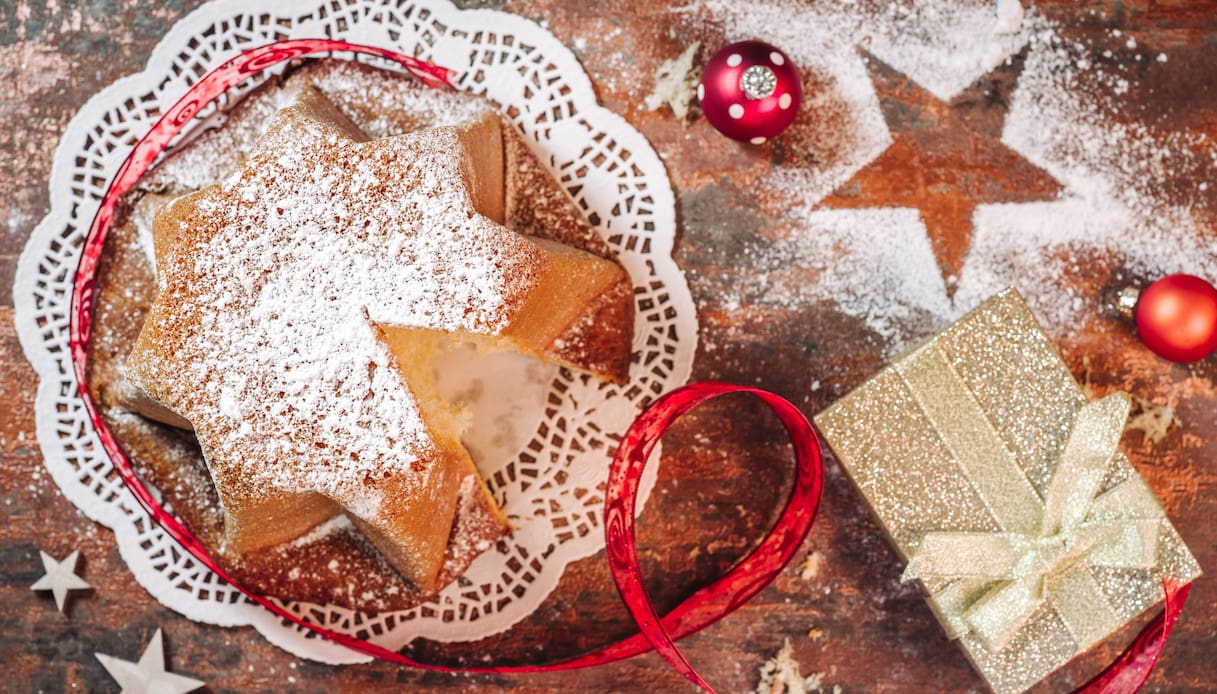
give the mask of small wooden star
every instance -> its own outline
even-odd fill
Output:
[[[1032,202],[1057,199],[1062,186],[1049,174],[1001,143],[1001,134],[1010,99],[1025,57],[1020,55],[980,79],[949,102],[943,102],[882,61],[864,53],[883,113],[893,137],[890,147],[821,203],[824,207],[840,209],[907,207],[919,209],[949,294],[953,294],[973,236],[973,212],[981,204]]]
[[[139,659],[138,663],[134,663],[101,653],[94,654],[116,682],[120,685],[122,694],[184,694],[204,686],[205,682],[166,671],[162,637],[162,632],[158,627],[148,646]]]
[[[46,572],[30,589],[36,591],[51,590],[58,609],[62,612],[65,604],[67,593],[72,590],[84,590],[92,587],[74,573],[79,557],[79,550],[74,550],[66,559],[61,562],[55,559],[44,551],[40,551],[41,558]]]

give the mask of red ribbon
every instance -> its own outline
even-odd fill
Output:
[[[162,507],[140,479],[99,414],[87,388],[86,365],[97,267],[116,206],[159,156],[204,106],[249,77],[290,59],[325,51],[346,51],[377,56],[396,62],[431,86],[451,85],[451,71],[400,53],[326,38],[278,42],[244,51],[206,74],[172,105],[135,146],[109,184],[90,229],[75,278],[70,317],[70,351],[81,397],[92,424],[118,475],[150,516],[196,560],[255,602],[281,618],[359,652],[406,666],[449,672],[528,673],[573,669],[609,663],[654,649],[694,684],[713,692],[682,655],[673,642],[710,625],[750,600],[775,578],[790,561],[809,531],[824,489],[820,443],[808,420],[795,406],[777,395],[758,389],[713,382],[691,384],[661,397],[634,422],[623,438],[612,463],[606,491],[605,521],[607,554],[614,581],[641,632],[609,646],[569,660],[546,665],[484,666],[459,668],[422,663],[369,642],[307,622],[268,598],[240,585],[219,566],[188,529]],[[776,412],[792,441],[798,470],[791,494],[777,523],[756,548],[725,575],[695,593],[660,619],[642,581],[635,538],[636,499],[643,468],[663,433],[682,415],[706,400],[728,393],[751,393]],[[1084,694],[1121,694],[1139,689],[1153,669],[1190,586],[1167,582],[1166,611],[1147,627],[1128,651],[1083,690]]]
[[[780,396],[758,389],[713,382],[689,384],[660,398],[638,417],[623,437],[610,469],[605,517],[607,551],[613,578],[636,624],[657,652],[692,682],[712,693],[713,689],[694,670],[672,641],[700,628],[701,621],[713,621],[735,610],[771,582],[785,567],[801,545],[812,524],[823,492],[823,470],[820,444],[813,428],[801,411]],[[751,393],[775,411],[785,428],[795,451],[797,474],[791,494],[777,523],[757,548],[722,577],[701,590],[661,620],[647,594],[638,560],[634,518],[639,481],[648,459],[664,432],[681,416],[702,402],[728,393]]]
[[[1165,596],[1164,611],[1148,624],[1129,647],[1101,673],[1077,691],[1078,694],[1133,694],[1141,689],[1156,666],[1167,639],[1178,619],[1192,585],[1168,578],[1163,580]]]

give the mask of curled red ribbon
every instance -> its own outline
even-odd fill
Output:
[[[357,651],[401,665],[450,672],[526,673],[573,669],[604,664],[644,653],[652,647],[692,682],[713,692],[682,655],[673,642],[712,624],[744,604],[773,580],[790,561],[809,531],[823,492],[823,471],[820,444],[812,426],[795,406],[775,394],[753,388],[713,382],[687,385],[660,398],[638,418],[625,435],[614,457],[606,491],[606,546],[613,578],[641,632],[614,644],[565,661],[545,665],[483,666],[460,668],[422,663],[364,640],[312,624],[233,580],[180,521],[167,513],[135,473],[130,462],[100,416],[88,390],[86,375],[87,347],[91,329],[95,274],[114,212],[120,200],[203,107],[250,76],[288,60],[319,52],[344,51],[373,55],[396,62],[431,86],[451,84],[452,72],[413,57],[380,48],[327,39],[281,41],[244,51],[205,75],[177,100],[137,143],[110,182],[89,231],[75,278],[70,317],[70,353],[84,405],[99,439],[120,478],[151,517],[195,559],[252,600],[283,619]],[[663,433],[682,415],[704,401],[727,393],[751,393],[775,411],[792,440],[798,470],[791,494],[777,523],[756,548],[725,575],[695,593],[660,619],[642,583],[634,533],[636,498],[643,468]],[[1137,690],[1152,671],[1190,586],[1167,583],[1166,611],[1149,626],[1126,653],[1083,690],[1085,694],[1122,694]]]
[[[607,551],[613,578],[639,629],[659,654],[692,682],[712,693],[710,685],[694,670],[672,641],[701,627],[689,628],[689,624],[726,615],[750,599],[773,580],[790,561],[809,531],[823,492],[823,471],[821,449],[816,433],[802,412],[788,401],[772,393],[754,388],[713,382],[693,383],[663,396],[640,415],[624,435],[610,469],[605,515]],[[798,472],[789,498],[779,520],[758,546],[722,577],[699,591],[661,620],[657,614],[644,585],[638,560],[634,521],[638,487],[646,462],[665,431],[682,415],[707,400],[729,393],[749,393],[759,398],[777,414],[792,442]]]

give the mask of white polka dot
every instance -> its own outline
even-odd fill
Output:
[[[789,108],[792,102],[792,98],[789,93],[785,93],[780,96],[778,103],[780,109],[785,110]]]
[[[730,54],[726,60],[726,64],[731,67],[739,66],[742,62],[742,56],[739,54]]]
[[[705,96],[704,84],[699,84],[697,90],[697,97],[699,101],[703,101]]]
[[[774,51],[769,54],[770,61],[775,65],[780,66],[784,65],[785,60],[781,53]]]
[[[736,119],[742,118],[744,114],[744,108],[739,104],[731,104],[728,110],[729,115],[733,118]]]
[[[762,144],[766,141],[766,137],[759,136],[751,138],[750,143],[756,145]]]

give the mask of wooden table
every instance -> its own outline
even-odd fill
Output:
[[[198,3],[188,0],[157,9],[129,0],[42,5],[23,1],[0,6],[0,72],[7,93],[0,105],[0,314],[0,483],[7,522],[0,526],[0,659],[7,667],[3,689],[18,691],[115,690],[115,686],[93,655],[96,650],[135,660],[157,627],[164,628],[170,669],[207,681],[210,691],[385,691],[399,689],[545,691],[692,691],[654,654],[597,669],[530,676],[466,676],[409,671],[381,663],[336,668],[301,660],[270,645],[250,628],[226,629],[188,622],[136,588],[108,530],[90,523],[63,498],[43,468],[34,433],[35,374],[23,358],[12,324],[12,279],[20,250],[47,206],[46,181],[61,128],[90,95],[119,77],[139,71],[159,36]],[[701,117],[683,125],[665,111],[649,112],[641,104],[659,64],[696,39],[717,47],[724,37],[641,0],[596,4],[567,0],[528,0],[505,9],[545,22],[561,41],[574,47],[605,105],[636,125],[659,150],[676,189],[681,225],[675,260],[687,271],[703,332],[693,377],[755,384],[788,397],[811,415],[882,366],[882,345],[859,323],[825,302],[796,306],[726,305],[717,293],[724,282],[748,280],[758,270],[735,262],[746,243],[764,243],[776,225],[762,193],[749,186],[774,152],[737,145],[716,134]],[[754,689],[758,667],[789,639],[805,674],[823,672],[823,686],[848,691],[981,691],[983,684],[943,633],[914,587],[898,583],[902,566],[856,492],[830,457],[826,500],[806,548],[777,582],[732,617],[682,643],[694,665],[723,692]],[[667,437],[658,488],[641,520],[642,565],[662,606],[670,605],[732,564],[764,532],[789,481],[791,463],[779,427],[759,407],[743,401],[708,405],[690,416]],[[1127,387],[1146,399],[1173,397],[1180,425],[1156,445],[1133,432],[1123,443],[1199,560],[1210,571],[1217,569],[1217,391],[1217,358],[1185,369],[1148,358],[1130,330],[1104,316],[1060,346],[1074,374],[1101,389]],[[1079,41],[1119,29],[1152,52],[1169,51],[1171,68],[1147,70],[1118,117],[1217,136],[1217,2],[1049,1],[1039,8]],[[437,661],[492,652],[533,663],[572,654],[627,634],[632,629],[614,592],[602,555],[571,565],[559,589],[531,619],[503,636],[455,648],[418,644],[412,655]],[[1213,689],[1213,654],[1217,652],[1217,587],[1202,577],[1150,684],[1150,691],[1204,691]],[[66,617],[57,612],[49,595],[28,589],[43,573],[37,550],[61,557],[78,548],[84,556],[79,572],[95,589],[75,596]],[[1080,681],[1120,650],[1118,640],[1097,649],[1048,681],[1043,691],[1058,691]],[[1213,229],[1217,199],[1210,194],[1193,211]],[[947,256],[960,254],[968,240],[947,235],[939,240]],[[1099,302],[1110,288],[1094,281],[1085,298]],[[801,572],[802,560],[814,551],[818,571]]]

